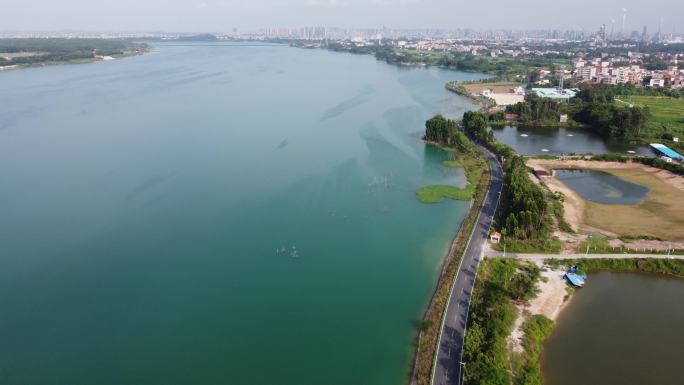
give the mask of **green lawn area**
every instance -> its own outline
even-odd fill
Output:
[[[651,121],[648,127],[649,131],[647,135],[654,138],[663,133],[663,125],[667,131],[671,132],[680,138],[680,140],[684,140],[684,99],[677,99],[665,97],[651,96],[618,96],[617,99],[636,106],[645,106],[649,107],[651,115]]]
[[[459,156],[456,160],[446,161],[442,163],[445,167],[456,168],[464,168],[464,172],[467,180],[467,185],[464,189],[449,185],[431,185],[420,188],[416,193],[419,200],[424,203],[440,203],[443,199],[466,200],[471,199],[482,175],[483,167],[479,160],[470,156]]]

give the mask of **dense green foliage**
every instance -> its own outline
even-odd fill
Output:
[[[524,158],[519,156],[510,157],[505,165],[504,186],[499,207],[499,213],[502,227],[506,234],[521,239],[543,238],[549,236],[549,225],[547,205],[543,191],[530,179]]]
[[[469,111],[464,113],[463,118],[463,126],[465,133],[479,143],[486,145],[495,141],[494,136],[488,126],[486,115],[482,113]]]
[[[14,54],[19,53],[35,53],[30,56],[18,56],[4,62],[3,65],[28,65],[55,62],[67,62],[94,59],[95,55],[108,56],[123,55],[130,51],[145,49],[144,45],[136,44],[123,40],[89,39],[59,39],[55,38],[39,39],[26,39],[0,39],[0,53]]]
[[[623,140],[636,139],[640,138],[646,128],[650,118],[650,109],[646,106],[631,105],[616,102],[615,94],[628,94],[632,88],[625,86],[615,87],[617,86],[580,84],[580,91],[572,101],[564,109],[573,121],[584,124],[589,129],[605,137]]]
[[[573,116],[573,120],[588,125],[596,132],[605,137],[623,139],[638,138],[643,130],[648,119],[649,112],[648,108],[622,106],[618,106],[614,103],[594,102],[583,103],[582,108]]]
[[[543,385],[543,380],[540,361],[542,346],[544,342],[551,334],[555,326],[551,320],[542,315],[533,315],[523,323],[523,330],[524,334],[523,345],[524,353],[522,357],[515,384],[520,385]]]
[[[519,115],[519,119],[521,123],[531,125],[541,126],[558,125],[561,112],[561,107],[559,102],[549,98],[540,98],[535,94],[531,93],[526,95],[524,101],[508,106],[505,111]]]
[[[534,264],[524,264],[514,259],[484,259],[480,266],[477,282],[473,290],[469,312],[463,357],[465,367],[463,378],[465,384],[510,385],[515,378],[528,376],[525,369],[519,372],[511,367],[508,354],[507,339],[516,316],[516,311],[511,302],[530,299],[536,294],[536,283],[541,272]]]
[[[439,144],[448,146],[452,144],[452,138],[457,130],[455,121],[444,117],[440,114],[428,119],[425,124],[425,134],[424,139],[428,141],[439,143]]]
[[[580,92],[577,93],[576,98],[583,102],[590,103],[613,103],[614,99],[614,94],[612,86],[603,85],[599,85],[579,84]]]
[[[684,277],[684,260],[674,259],[660,259],[650,258],[648,259],[592,259],[570,260],[566,259],[562,260],[550,259],[544,261],[552,266],[579,266],[581,271],[590,273],[600,271],[638,272],[669,275],[673,276]]]

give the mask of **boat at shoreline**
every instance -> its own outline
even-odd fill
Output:
[[[583,274],[578,274],[578,268],[577,266],[573,266],[573,267],[569,269],[567,273],[563,276],[572,286],[577,287],[583,287],[587,278],[587,276]]]

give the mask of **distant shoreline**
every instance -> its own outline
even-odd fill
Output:
[[[130,57],[139,56],[149,53],[152,49],[148,48],[147,49],[123,54],[124,55],[108,56],[102,56],[89,59],[62,61],[48,61],[39,63],[25,64],[19,64],[10,66],[0,67],[0,73],[14,71],[31,68],[46,67],[65,65],[87,64],[108,61],[130,58]],[[6,67],[12,67],[10,68],[4,68]]]
[[[0,72],[17,70],[27,68],[71,64],[81,64],[115,60],[149,53],[153,49],[146,44],[123,40],[99,39],[53,39],[16,38],[12,39],[0,39]]]

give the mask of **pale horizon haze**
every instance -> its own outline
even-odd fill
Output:
[[[646,24],[650,33],[656,32],[662,16],[664,33],[678,32],[676,15],[684,14],[684,1],[662,0],[648,2],[632,0],[601,2],[590,0],[579,0],[564,3],[536,0],[509,1],[499,0],[467,2],[462,0],[183,0],[121,0],[115,1],[87,0],[2,0],[3,21],[0,31],[45,31],[74,30],[112,32],[126,31],[223,32],[236,28],[241,31],[270,27],[291,27],[316,26],[362,28],[441,28],[450,29],[465,28],[488,29],[547,29],[596,31],[604,23],[610,32],[613,20],[616,34],[621,29],[623,9],[628,9],[624,32],[641,31]]]

